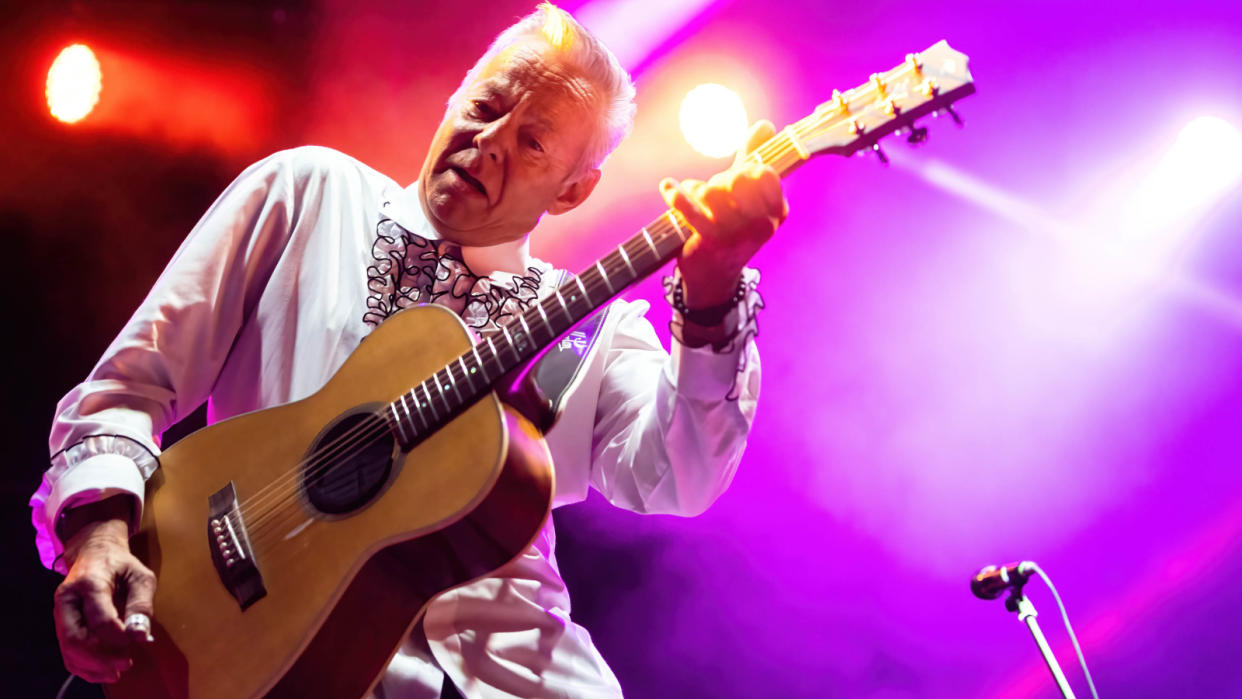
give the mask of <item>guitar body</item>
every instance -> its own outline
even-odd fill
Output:
[[[229,699],[249,697],[359,697],[366,693],[434,595],[494,571],[527,549],[549,513],[553,487],[550,457],[535,425],[547,429],[550,403],[534,386],[520,387],[502,402],[493,394],[457,395],[462,383],[510,381],[544,349],[629,286],[674,259],[693,231],[683,215],[671,208],[614,251],[507,321],[484,345],[474,348],[467,330],[453,313],[437,306],[420,306],[396,314],[374,331],[320,391],[302,401],[229,419],[191,435],[165,452],[150,482],[141,527],[130,546],[158,575],[152,644],[138,650],[134,666],[106,691],[112,699]],[[877,148],[879,139],[904,128],[914,143],[927,137],[917,120],[975,91],[965,56],[942,42],[832,99],[752,151],[746,159],[786,175],[814,155]],[[442,424],[437,411],[455,416]],[[403,453],[397,436],[413,447]]]
[[[436,306],[420,306],[396,314],[373,332],[320,391],[301,401],[224,420],[187,437],[161,455],[161,467],[149,482],[141,529],[130,543],[136,555],[155,571],[158,582],[152,632],[156,640],[136,653],[135,666],[106,691],[112,699],[163,697],[205,699],[268,696],[360,697],[368,691],[428,603],[436,594],[494,571],[527,549],[549,513],[553,486],[550,456],[536,428],[492,394],[468,407],[405,454],[388,433],[371,444],[391,459],[386,471],[333,476],[337,485],[316,496],[316,464],[301,466],[313,444],[338,444],[342,417],[370,415],[471,347],[470,334],[454,314]],[[241,510],[236,522],[243,527],[265,594],[244,603],[223,583],[221,560],[213,559],[211,498],[232,482]],[[353,480],[371,484],[350,490]]]

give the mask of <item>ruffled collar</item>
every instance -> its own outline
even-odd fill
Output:
[[[551,266],[529,256],[527,240],[486,247],[463,247],[422,233],[435,234],[429,223],[419,227],[419,232],[412,232],[392,218],[380,218],[371,254],[372,262],[368,269],[368,306],[363,321],[376,327],[398,310],[422,303],[434,303],[448,308],[461,316],[466,325],[482,335],[493,332],[512,317],[527,309],[540,298],[545,282],[551,286]],[[526,264],[523,274],[511,272],[518,260]]]

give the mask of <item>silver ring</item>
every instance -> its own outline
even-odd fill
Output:
[[[127,630],[136,630],[146,632],[150,631],[151,622],[149,616],[143,613],[133,613],[126,618],[124,624]]]

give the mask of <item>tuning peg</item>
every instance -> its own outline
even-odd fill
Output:
[[[928,138],[928,131],[927,127],[917,126],[912,126],[906,138],[907,143],[913,146],[917,146],[926,142]]]
[[[956,125],[960,127],[965,125],[960,116],[956,113],[952,106],[953,105],[946,105],[943,110],[946,113],[950,116]]]
[[[874,152],[881,164],[887,166],[889,163],[889,159],[880,146],[879,143],[874,143],[871,147],[872,152]]]

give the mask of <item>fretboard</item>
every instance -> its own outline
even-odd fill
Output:
[[[394,431],[408,449],[464,409],[492,391],[498,380],[530,360],[632,285],[657,271],[677,255],[694,231],[682,215],[671,208],[584,271],[561,284],[555,291],[499,325],[499,330],[484,336],[474,347],[387,406],[388,419],[394,422]],[[806,159],[791,126],[751,153],[751,159],[771,164],[782,177]]]

